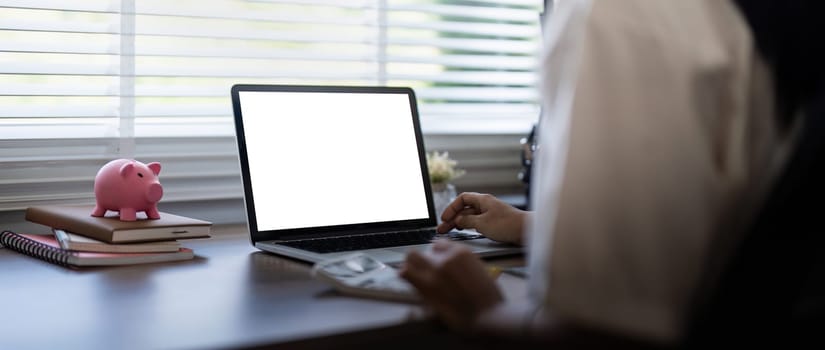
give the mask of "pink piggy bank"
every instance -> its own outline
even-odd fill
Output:
[[[104,216],[108,210],[119,212],[120,221],[135,221],[137,212],[144,211],[149,219],[159,219],[160,216],[156,205],[163,195],[163,189],[157,178],[162,166],[157,162],[146,164],[130,159],[118,159],[109,162],[100,169],[95,178],[94,189],[96,200],[96,205],[91,215],[98,217]]]

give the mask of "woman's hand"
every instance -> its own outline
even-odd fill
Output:
[[[413,251],[407,255],[404,265],[400,271],[400,276],[416,287],[423,300],[433,308],[445,323],[453,329],[464,330],[474,327],[480,316],[503,302],[502,294],[480,259],[464,246],[448,241],[436,241],[432,250],[423,252]]]
[[[454,228],[461,229],[474,229],[491,239],[503,242],[519,244],[523,244],[524,223],[530,213],[516,208],[488,194],[466,192],[461,194],[451,203],[447,207],[442,214],[442,222],[436,230],[441,233],[445,233]]]

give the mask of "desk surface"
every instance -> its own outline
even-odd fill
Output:
[[[151,349],[232,348],[282,344],[299,344],[303,341],[357,333],[416,327],[428,322],[416,305],[342,296],[323,283],[309,277],[310,265],[258,251],[250,245],[244,227],[215,227],[212,239],[185,241],[183,245],[194,249],[196,257],[193,261],[75,270],[54,265],[5,249],[0,250],[0,349],[54,348],[73,349]],[[516,277],[503,275],[499,280],[509,297],[524,297],[524,282]]]

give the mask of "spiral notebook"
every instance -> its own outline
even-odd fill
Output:
[[[181,247],[177,252],[153,253],[106,253],[78,252],[61,249],[59,243],[54,237],[46,235],[20,234],[10,231],[3,231],[0,235],[0,244],[9,249],[55,264],[71,267],[128,265],[186,260],[192,259],[194,255],[193,250]]]

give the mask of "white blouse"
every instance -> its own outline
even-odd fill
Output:
[[[528,226],[530,289],[533,301],[566,318],[593,326],[656,340],[673,341],[683,336],[699,281],[715,267],[706,265],[712,244],[733,243],[784,159],[791,133],[779,130],[774,120],[772,84],[766,68],[758,58],[746,23],[732,2],[716,0],[671,1],[649,0],[559,0],[545,26],[546,51],[542,59],[544,114],[540,123],[531,197],[535,214]]]

